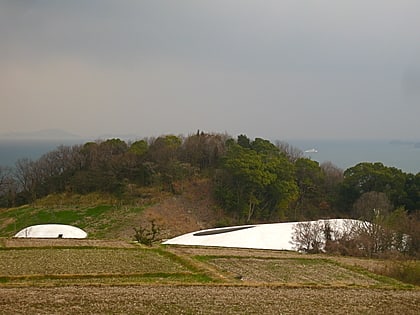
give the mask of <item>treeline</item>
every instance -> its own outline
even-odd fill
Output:
[[[418,216],[420,205],[420,174],[407,174],[398,169],[378,163],[361,163],[344,171],[329,162],[321,164],[305,157],[301,151],[283,142],[274,143],[260,138],[252,140],[243,134],[234,139],[228,135],[198,132],[186,137],[167,135],[130,142],[119,139],[112,139],[71,146],[60,146],[44,155],[37,160],[23,159],[17,161],[14,168],[0,167],[0,207],[10,207],[30,203],[49,194],[65,192],[83,194],[97,191],[109,193],[124,199],[138,187],[154,186],[175,193],[174,183],[198,176],[204,176],[213,180],[215,197],[228,214],[238,223],[298,220],[338,217],[369,218],[374,209],[388,214],[400,208],[409,216]]]

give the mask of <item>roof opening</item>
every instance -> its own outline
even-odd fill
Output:
[[[213,235],[225,233],[232,232],[240,230],[247,229],[255,227],[256,226],[243,226],[241,227],[235,227],[223,228],[211,230],[200,232],[194,233],[193,236],[200,236]]]

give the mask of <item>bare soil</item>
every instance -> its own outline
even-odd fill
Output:
[[[340,285],[354,285],[361,286],[380,285],[381,282],[370,277],[347,269],[329,262],[321,261],[314,259],[273,259],[251,258],[228,258],[217,258],[211,259],[207,262],[216,265],[220,269],[235,275],[243,281],[253,283],[257,282],[272,283],[297,284],[306,285],[304,284],[331,285],[337,286]]]
[[[333,263],[334,258],[321,255],[306,255],[290,252],[223,248],[175,247],[133,249],[133,245],[118,241],[97,241],[97,247],[79,247],[87,240],[68,240],[74,247],[62,247],[61,239],[51,243],[51,247],[46,247],[42,240],[35,240],[33,249],[28,246],[32,240],[24,240],[25,246],[20,246],[21,240],[15,240],[0,252],[0,314],[223,314],[417,314],[420,303],[420,288],[404,289],[398,285],[390,284],[341,266],[346,262]],[[210,277],[210,281],[200,280],[203,275]],[[235,277],[240,273],[243,278]]]
[[[137,246],[133,243],[130,243],[126,241],[120,240],[107,240],[85,239],[47,239],[25,238],[2,238],[2,246],[8,248],[50,247],[93,247],[116,248],[134,248]]]
[[[183,286],[142,285],[138,286],[75,286],[47,288],[4,288],[0,287],[0,308],[2,314],[159,314],[407,314],[418,314],[418,307],[420,303],[420,296],[419,291],[361,289],[319,288],[302,288],[231,286]]]
[[[277,258],[281,259],[296,258],[324,259],[327,257],[332,261],[352,267],[359,267],[374,273],[380,273],[387,267],[387,260],[363,258],[347,256],[334,256],[330,255],[328,256],[320,254],[313,254],[309,255],[292,251],[286,251],[268,250],[256,249],[234,248],[194,246],[172,246],[167,249],[169,250],[182,255],[195,256],[210,256],[221,257],[225,256],[232,257],[246,257],[269,258]]]
[[[150,250],[130,250],[123,248],[85,248],[81,249],[73,248],[27,248],[23,249],[7,250],[0,251],[0,276],[25,276],[42,275],[46,276],[51,275],[70,275],[74,276],[79,275],[124,275],[154,273],[188,273],[190,270],[178,262],[162,254],[158,251]]]
[[[161,237],[164,239],[170,238],[190,232],[213,227],[220,218],[223,217],[223,212],[216,204],[213,197],[211,185],[208,179],[202,179],[198,178],[185,182],[175,184],[176,194],[171,194],[166,192],[154,193],[155,204],[145,209],[140,216],[133,216],[129,225],[119,231],[116,235],[117,238],[126,239],[132,239],[133,233],[133,227],[146,226],[153,219],[161,229]]]

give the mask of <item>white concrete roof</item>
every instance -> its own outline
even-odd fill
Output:
[[[246,248],[261,249],[284,250],[295,250],[294,246],[292,242],[293,227],[300,222],[289,222],[287,223],[282,223],[264,224],[237,226],[223,228],[209,229],[185,234],[168,240],[162,243],[165,244],[190,245],[198,246],[212,246],[227,247]],[[331,225],[337,228],[342,228],[345,221],[353,221],[355,220],[337,219],[332,220],[321,220],[321,222],[329,221]]]
[[[14,236],[17,238],[87,238],[87,233],[81,229],[77,227],[68,225],[58,224],[44,224],[42,225],[36,225],[27,227],[20,231]]]

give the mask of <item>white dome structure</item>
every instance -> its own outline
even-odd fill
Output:
[[[87,233],[81,229],[77,227],[68,225],[58,224],[45,224],[41,225],[36,225],[27,227],[17,233],[14,237],[19,238],[72,238],[81,239],[87,237]]]
[[[210,229],[188,233],[168,240],[162,243],[165,244],[203,246],[231,247],[240,248],[280,250],[296,250],[292,240],[294,227],[299,223],[304,222],[289,222],[287,223],[259,224],[227,227]],[[334,219],[330,220],[309,221],[310,223],[317,222],[327,222],[336,229],[340,230],[344,229],[346,224],[357,222],[356,220],[346,219]]]

